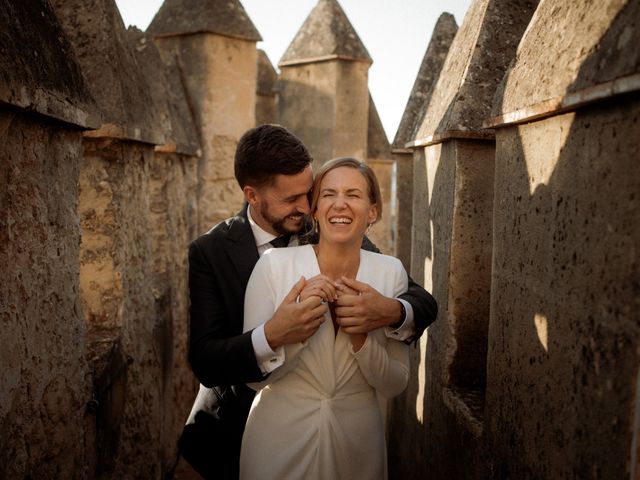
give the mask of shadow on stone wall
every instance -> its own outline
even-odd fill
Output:
[[[630,478],[637,466],[631,464],[633,439],[639,435],[634,420],[640,359],[640,273],[637,256],[640,179],[635,173],[640,152],[640,94],[636,92],[617,97],[568,113],[498,132],[493,275],[487,401],[487,448],[493,458],[493,478]],[[617,43],[629,19],[640,18],[640,5],[631,1],[618,14],[592,54],[586,58],[567,93],[594,83],[594,72],[606,74],[606,50]]]
[[[597,471],[596,478],[626,478],[632,431],[631,422],[639,360],[637,304],[640,293],[637,262],[632,260],[633,244],[640,236],[637,224],[638,208],[632,204],[640,186],[637,176],[630,175],[639,153],[636,140],[640,135],[640,97],[636,94],[568,114],[505,132],[508,151],[498,156],[497,191],[496,234],[490,338],[489,383],[487,391],[488,444],[496,462],[494,473],[501,478],[585,478]],[[538,169],[550,152],[530,152],[537,136],[553,137],[561,129],[569,129],[559,146],[551,175],[531,193],[529,178],[542,179]]]

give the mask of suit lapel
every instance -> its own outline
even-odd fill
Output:
[[[242,211],[231,220],[229,227],[229,233],[227,237],[227,250],[230,261],[235,267],[241,283],[246,286],[252,271],[259,258],[259,256],[252,231],[247,216],[247,207],[246,204]]]

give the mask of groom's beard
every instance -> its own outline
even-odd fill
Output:
[[[295,210],[282,217],[275,217],[270,214],[268,203],[264,203],[260,204],[260,215],[270,224],[274,231],[275,231],[281,235],[298,234],[304,225],[305,214]]]

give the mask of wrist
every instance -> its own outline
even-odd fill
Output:
[[[266,340],[270,348],[274,351],[279,347],[284,344],[278,339],[277,333],[274,329],[272,319],[271,319],[265,323],[264,328],[264,332]]]
[[[392,317],[393,321],[389,326],[390,328],[395,330],[401,327],[405,321],[406,315],[406,310],[404,304],[400,301],[396,299],[397,309],[397,313]]]

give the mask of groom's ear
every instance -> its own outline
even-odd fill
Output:
[[[251,205],[255,205],[259,200],[259,194],[258,190],[254,187],[249,185],[245,185],[243,188],[243,193],[246,201]]]

